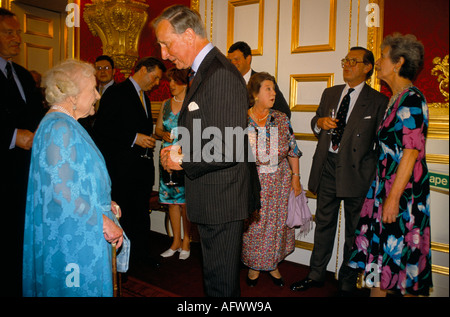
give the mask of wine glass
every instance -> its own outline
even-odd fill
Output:
[[[169,177],[169,182],[166,182],[165,185],[170,186],[178,185],[177,184],[177,182],[174,182],[172,179],[172,172],[170,172],[169,175],[170,179]],[[173,128],[170,133],[170,138],[172,141],[172,143],[175,138],[175,129]]]
[[[146,148],[145,154],[141,155],[141,157],[147,159],[151,159],[150,155],[149,157],[148,154],[148,148]]]
[[[330,108],[329,117],[332,119],[336,119],[336,111],[333,107],[331,110]],[[330,129],[327,134],[330,135],[335,135],[336,133],[334,129]]]

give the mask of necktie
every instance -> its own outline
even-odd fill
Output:
[[[195,76],[195,72],[196,73],[191,67],[188,74],[189,87],[190,86]]]
[[[336,119],[338,119],[337,124],[337,128],[335,129],[335,133],[332,137],[332,146],[333,150],[337,150],[337,149],[342,138],[343,133],[346,125],[346,120],[350,103],[350,93],[355,89],[351,88],[350,88],[347,93],[344,97],[342,101],[337,114]]]
[[[12,70],[12,66],[11,63],[7,62],[5,67],[7,75],[7,79],[11,87],[15,91],[20,94],[20,92],[16,82],[14,78]]]
[[[142,90],[140,90],[140,99],[145,112],[146,112],[147,115],[147,111],[144,100],[144,94]]]

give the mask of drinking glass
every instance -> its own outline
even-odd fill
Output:
[[[329,115],[331,119],[336,119],[336,111],[333,107],[332,109],[330,109]],[[337,133],[333,130],[335,129],[330,129],[327,134],[332,135],[336,134]]]

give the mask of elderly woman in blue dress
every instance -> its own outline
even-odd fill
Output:
[[[114,221],[115,214],[120,215],[120,208],[110,199],[111,184],[103,157],[90,136],[76,120],[94,114],[94,104],[100,97],[96,89],[95,71],[92,65],[74,60],[68,60],[49,70],[45,77],[46,98],[51,106],[36,132],[33,144],[28,186],[25,224],[23,270],[23,296],[113,296],[112,265],[112,243],[119,249],[123,240],[123,231]]]

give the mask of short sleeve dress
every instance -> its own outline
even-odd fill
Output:
[[[399,291],[403,294],[424,295],[429,295],[429,291],[432,286],[431,269],[430,208],[430,192],[429,177],[425,154],[425,143],[428,125],[428,109],[426,101],[421,92],[414,86],[403,91],[387,112],[377,132],[379,157],[376,172],[376,177],[370,188],[363,206],[359,223],[356,230],[356,238],[349,263],[351,267],[364,269],[366,285],[388,290]],[[404,149],[417,149],[419,153],[411,176],[400,199],[399,212],[396,222],[389,224],[382,223],[383,202],[391,190]]]

